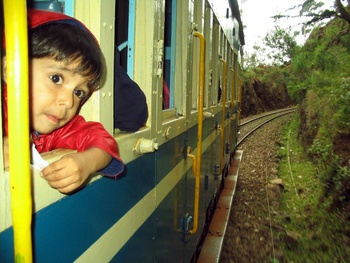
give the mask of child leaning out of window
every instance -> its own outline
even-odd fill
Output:
[[[87,122],[78,113],[80,109],[93,92],[99,89],[104,70],[101,50],[94,36],[81,22],[64,14],[37,10],[28,10],[29,41],[30,95],[30,120],[31,140],[39,153],[47,152],[59,148],[77,150],[77,152],[68,154],[44,168],[40,174],[52,187],[63,193],[70,193],[82,187],[92,173],[98,172],[105,176],[116,177],[123,171],[124,165],[118,155],[118,148],[115,140],[104,128],[99,122]],[[3,40],[2,74],[4,125],[4,158],[5,168],[8,168],[8,141],[7,136],[11,136],[11,132],[7,128],[7,102],[6,44]]]

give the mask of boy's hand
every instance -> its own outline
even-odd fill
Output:
[[[71,192],[79,188],[89,177],[93,173],[103,168],[108,165],[112,158],[109,154],[97,148],[92,148],[84,152],[68,154],[62,157],[61,159],[54,162],[42,170],[40,174],[47,181],[51,187],[55,188],[62,193],[66,194]]]

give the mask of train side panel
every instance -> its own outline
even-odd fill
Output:
[[[236,145],[240,95],[239,91],[240,57],[239,42],[233,32],[238,31],[235,19],[227,12],[231,7],[229,0],[205,1],[157,0],[153,1],[135,0],[127,1],[128,18],[127,71],[146,95],[149,112],[149,118],[145,127],[134,133],[125,133],[115,129],[113,123],[113,78],[116,31],[114,20],[118,13],[116,1],[88,0],[65,1],[71,13],[87,25],[99,40],[106,59],[107,75],[105,86],[92,97],[83,108],[82,114],[89,120],[100,121],[117,140],[120,150],[120,155],[126,165],[126,169],[118,179],[111,179],[96,175],[82,190],[70,195],[64,195],[53,189],[39,176],[39,170],[32,169],[34,210],[32,228],[34,262],[189,262],[196,259],[198,246],[205,231],[225,176],[224,172]],[[0,179],[1,190],[0,197],[0,262],[14,262],[13,233],[10,208],[9,171],[5,171]],[[202,153],[197,157],[199,117],[198,103],[200,75],[200,48],[199,39],[193,36],[194,31],[203,34],[205,41],[204,110]],[[190,153],[201,160],[199,195],[198,230],[191,234],[194,225],[196,189],[193,162]],[[42,155],[48,162],[53,162],[70,151],[58,150]],[[140,141],[150,143],[153,148],[145,152],[138,152]],[[164,93],[165,86],[169,89],[170,98],[165,108]]]

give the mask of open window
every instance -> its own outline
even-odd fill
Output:
[[[121,1],[116,1],[115,22],[114,64],[114,118],[114,128],[127,132],[134,132],[146,124],[148,116],[148,110],[145,95],[137,83],[133,80],[134,64],[133,66],[134,50],[134,33],[135,29],[134,25],[135,19],[135,0],[125,0]]]
[[[181,32],[182,25],[175,27],[178,23],[178,19],[181,14],[182,13],[177,11],[178,5],[178,0],[165,0],[164,29],[164,52],[163,75],[163,101],[162,105],[163,115],[163,120],[175,117],[182,114],[182,88],[183,84],[181,75],[183,72],[176,72],[175,68],[182,63],[181,60],[182,52],[182,46],[175,46],[176,38],[182,37]]]
[[[212,41],[212,62],[211,60],[212,66],[212,89],[211,93],[212,95],[210,98],[210,105],[213,106],[217,106],[221,98],[221,81],[219,72],[220,64],[219,57],[220,53],[219,49],[219,45],[218,41]],[[219,39],[220,36],[219,31],[220,33],[220,28],[218,20],[214,16],[213,19],[213,27],[212,38],[215,39]]]
[[[133,27],[129,27],[129,15],[132,19],[133,15],[132,13],[130,16],[129,11],[130,2],[131,1],[128,0],[116,1],[115,22],[115,45],[116,51],[119,51],[120,55],[120,63],[123,68],[127,71],[129,76],[132,77],[133,73],[132,62],[127,60],[131,55],[133,51],[133,39],[129,39],[129,35],[132,36],[133,32],[129,33],[129,29],[133,31]]]

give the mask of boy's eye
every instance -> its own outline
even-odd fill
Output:
[[[74,93],[77,97],[81,99],[85,98],[86,95],[84,91],[82,90],[75,89],[74,92]]]
[[[53,83],[58,84],[62,84],[63,80],[63,78],[59,75],[50,75],[50,78]]]

